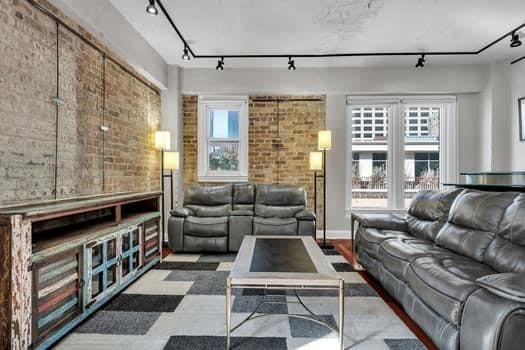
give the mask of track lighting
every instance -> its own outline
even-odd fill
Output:
[[[422,54],[420,58],[418,58],[417,65],[416,63],[415,68],[422,68],[424,67],[424,63],[426,62],[425,58],[425,54]]]
[[[149,14],[153,15],[157,15],[158,13],[158,11],[155,5],[155,0],[149,0],[149,4],[146,8],[146,12]]]
[[[191,60],[191,58],[189,54],[189,51],[187,46],[185,46],[184,49],[182,57],[183,60],[187,61]]]
[[[293,61],[291,56],[289,56],[288,66],[288,70],[296,70],[295,64],[294,63],[294,59]]]
[[[510,47],[514,48],[518,47],[522,45],[522,42],[519,37],[519,34],[515,32],[513,32],[511,36],[511,40]]]
[[[218,61],[218,63],[216,67],[216,70],[222,70],[220,71],[224,70],[224,57],[221,57]]]

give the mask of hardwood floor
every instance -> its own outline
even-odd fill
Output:
[[[437,346],[432,341],[424,332],[410,317],[403,309],[401,305],[394,299],[390,295],[380,284],[380,283],[364,270],[362,266],[359,265],[353,252],[351,239],[335,239],[330,241],[339,252],[340,254],[344,256],[363,278],[378,294],[393,311],[429,350],[438,350]],[[170,252],[167,246],[164,246],[162,252],[163,257],[167,256]]]
[[[438,348],[426,334],[410,317],[403,309],[401,305],[385,290],[377,280],[365,271],[361,265],[359,265],[353,252],[352,245],[352,240],[348,239],[335,239],[331,241],[334,246],[349,262],[365,280],[378,294],[393,311],[429,350],[438,350]]]

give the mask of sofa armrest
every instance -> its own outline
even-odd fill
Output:
[[[316,219],[316,215],[311,210],[305,209],[297,213],[295,216],[297,220],[308,221],[315,221]]]
[[[497,274],[489,275],[476,279],[476,283],[490,292],[496,295],[506,299],[518,302],[525,303],[525,273],[501,273]]]
[[[517,302],[513,300],[502,297],[491,292],[484,288],[479,288],[468,298],[464,305],[461,320],[460,341],[459,348],[462,350],[477,350],[481,349],[488,350],[515,349],[521,348],[521,344],[525,343],[525,311],[525,303]]]
[[[184,218],[190,216],[194,216],[194,212],[191,209],[183,207],[181,208],[176,208],[170,212],[171,216]]]
[[[252,210],[233,210],[230,215],[233,216],[253,216],[254,214]]]
[[[408,231],[408,225],[404,217],[400,215],[391,213],[384,213],[375,214],[377,213],[361,214],[353,213],[353,218],[359,222],[361,226],[372,228],[392,230],[403,231]]]

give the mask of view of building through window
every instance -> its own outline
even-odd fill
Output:
[[[352,208],[386,208],[388,204],[388,159],[389,155],[388,138],[388,128],[389,108],[379,106],[375,107],[356,107],[352,109]],[[428,106],[404,106],[404,186],[406,207],[417,190],[439,188],[439,142],[440,108]]]
[[[209,125],[208,157],[209,159],[209,169],[213,171],[239,171],[239,111],[231,110],[210,110]]]

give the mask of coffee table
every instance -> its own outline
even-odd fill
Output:
[[[231,333],[248,321],[259,317],[270,316],[279,316],[283,314],[257,313],[257,309],[264,303],[277,303],[266,301],[266,291],[271,289],[286,290],[293,290],[297,300],[309,313],[309,315],[287,313],[285,316],[306,319],[322,324],[338,333],[340,348],[343,349],[344,305],[344,281],[334,269],[312,237],[292,236],[245,236],[227,281],[226,292],[226,309],[227,349],[231,348]],[[339,295],[339,330],[335,329],[315,315],[303,302],[296,291],[301,289],[312,290],[337,290]],[[231,320],[232,304],[232,289],[247,289],[264,289],[264,296],[262,300],[248,317],[232,328]]]

